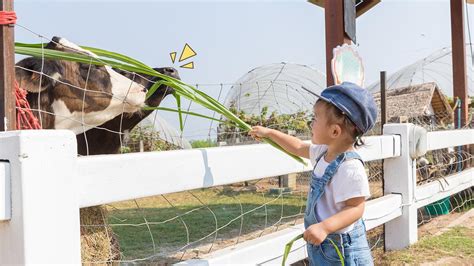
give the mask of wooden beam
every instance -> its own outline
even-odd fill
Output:
[[[465,32],[464,21],[464,0],[450,0],[451,27],[452,45],[453,92],[454,100],[458,97],[461,101],[461,111],[460,120],[459,117],[458,112],[455,111],[455,122],[456,128],[465,126],[468,118],[468,110],[467,105],[468,101],[467,84],[466,62],[465,41],[464,30]]]
[[[386,73],[385,71],[381,71],[380,74],[380,83],[381,107],[381,132],[383,132],[383,126],[385,125],[387,121],[386,108]]]
[[[13,25],[0,25],[0,34],[1,38],[0,43],[0,113],[0,131],[11,130],[16,130],[16,115],[15,104],[14,75],[14,29]],[[13,0],[0,0],[0,11],[13,11]]]
[[[325,26],[326,48],[326,72],[327,86],[334,85],[334,80],[332,75],[331,66],[331,60],[333,56],[333,49],[339,45],[346,43],[351,44],[350,39],[345,35],[344,30],[344,0],[325,0]]]

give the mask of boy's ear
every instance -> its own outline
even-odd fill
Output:
[[[337,124],[333,124],[331,127],[331,131],[330,133],[332,138],[336,138],[340,136],[342,133],[342,128]]]

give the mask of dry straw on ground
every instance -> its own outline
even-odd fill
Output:
[[[101,206],[94,206],[80,209],[81,237],[81,253],[82,261],[87,264],[92,263],[103,262],[103,264],[107,264],[113,261],[119,261],[121,257],[119,243],[117,238],[110,227],[105,220],[107,216],[105,207]]]

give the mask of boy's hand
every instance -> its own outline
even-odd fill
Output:
[[[304,240],[309,243],[315,245],[320,245],[326,238],[328,234],[328,233],[325,229],[321,223],[317,223],[310,226],[306,230],[303,235]]]
[[[259,141],[263,138],[268,137],[268,135],[270,131],[271,130],[265,127],[259,126],[253,126],[251,130],[248,133],[250,136]]]

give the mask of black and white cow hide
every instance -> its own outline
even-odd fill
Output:
[[[101,66],[62,60],[55,60],[29,57],[17,62],[15,70],[16,78],[21,88],[28,90],[27,100],[36,117],[39,117],[43,129],[68,129],[78,134],[108,121],[123,113],[132,113],[138,111],[143,107],[145,102],[146,90],[143,85],[133,81],[108,66]],[[47,44],[46,48],[89,55],[97,58],[95,54],[83,49],[63,38],[55,37]]]

